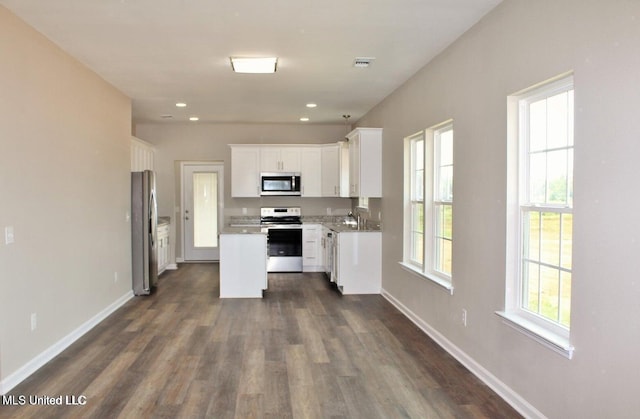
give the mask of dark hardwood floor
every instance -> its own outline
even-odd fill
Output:
[[[218,299],[218,264],[181,264],[178,271],[169,271],[161,276],[157,292],[151,296],[135,298],[10,392],[14,396],[74,396],[86,404],[77,406],[0,406],[0,417],[67,418],[148,418],[152,417],[183,418],[507,418],[521,417],[511,407],[424,334],[381,296],[341,296],[321,274],[270,274],[269,288],[264,299]]]

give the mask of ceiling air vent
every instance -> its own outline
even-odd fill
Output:
[[[353,62],[353,66],[357,68],[366,68],[370,66],[375,59],[374,57],[356,57]]]

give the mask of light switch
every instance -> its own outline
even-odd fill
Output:
[[[5,228],[5,244],[9,244],[14,243],[14,230],[13,226],[8,226],[6,227]]]

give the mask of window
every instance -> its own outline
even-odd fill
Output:
[[[433,198],[434,220],[434,247],[435,255],[433,268],[437,271],[450,279],[451,275],[452,243],[453,193],[453,127],[449,125],[434,132],[434,147],[435,151],[434,168],[434,194]]]
[[[509,108],[511,125],[509,142],[513,147],[509,154],[510,164],[509,189],[512,196],[510,200],[513,209],[508,222],[508,273],[505,317],[559,349],[570,357],[572,349],[569,344],[572,275],[573,187],[573,160],[574,138],[573,132],[574,94],[572,77],[565,77],[526,91],[511,98]]]
[[[408,269],[447,288],[452,291],[451,275],[452,271],[452,232],[453,208],[453,124],[449,121],[405,138],[405,178],[404,255],[402,265]]]

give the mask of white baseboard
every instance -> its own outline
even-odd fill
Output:
[[[182,263],[184,262],[184,258],[180,257],[176,257],[176,263]]]
[[[177,263],[172,263],[168,265],[167,264],[166,270],[177,270],[178,268]]]
[[[0,382],[0,395],[4,395],[17,385],[59,354],[90,330],[132,298],[134,297],[133,291],[129,291],[93,317],[38,355],[16,371]]]
[[[386,299],[400,311],[426,334],[482,381],[494,391],[522,415],[526,418],[536,418],[545,419],[544,415],[512,389],[492,374],[481,365],[450,341],[443,335],[423,320],[398,300],[392,295],[383,289],[381,295]]]

